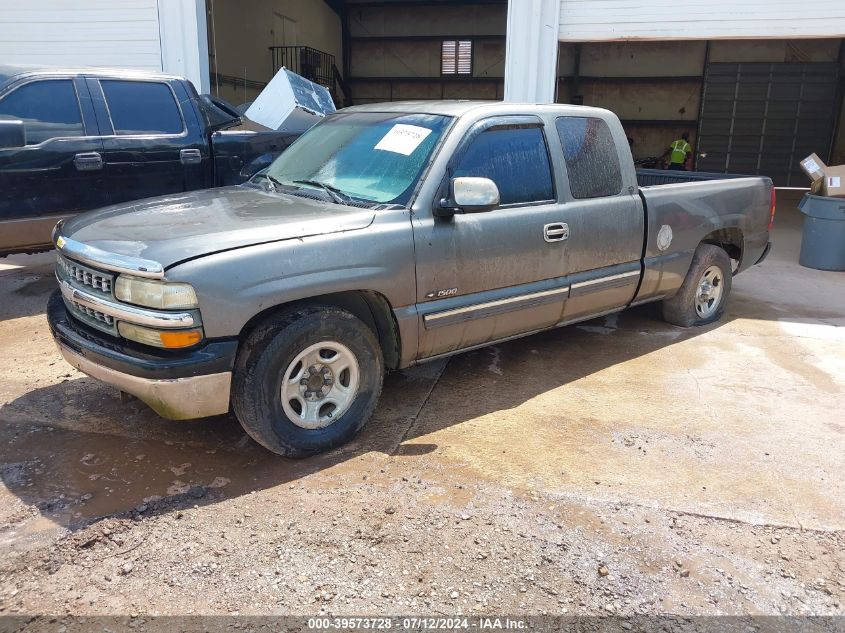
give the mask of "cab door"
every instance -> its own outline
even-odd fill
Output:
[[[561,221],[546,129],[541,119],[533,116],[510,116],[485,119],[475,125],[456,150],[448,167],[443,189],[446,196],[451,178],[469,176],[490,178],[499,188],[501,203],[499,207],[483,213],[457,213],[451,217],[432,217],[414,222],[414,235],[417,264],[417,304],[421,320],[419,357],[429,357],[551,326],[560,320],[568,286],[565,276],[564,256],[567,235]]]
[[[89,78],[88,82],[100,126],[104,131],[104,173],[110,184],[110,203],[115,204],[132,200],[196,189],[204,186],[208,154],[199,122],[181,83],[163,80],[119,78]]]
[[[0,221],[4,222],[0,241],[0,250],[49,244],[51,229],[59,219],[106,204],[106,191],[102,175],[102,146],[85,82],[69,76],[37,76],[25,77],[0,93],[0,118],[24,121],[25,145],[18,147],[0,147]]]
[[[632,301],[642,274],[642,256],[645,233],[645,215],[637,187],[629,146],[621,125],[616,118],[574,115],[557,117],[554,122],[557,140],[554,150],[562,152],[560,216],[567,225],[569,236],[566,248],[565,273],[571,287],[564,309],[562,324],[622,309]]]

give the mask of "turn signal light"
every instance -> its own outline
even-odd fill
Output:
[[[179,348],[188,347],[199,343],[202,339],[202,333],[197,330],[188,330],[186,331],[164,331],[160,332],[160,338],[165,348]]]

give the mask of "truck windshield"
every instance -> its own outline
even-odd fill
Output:
[[[273,181],[287,186],[334,190],[337,194],[368,202],[407,204],[418,180],[434,149],[452,117],[422,114],[370,113],[339,113],[329,117],[308,131],[276,159],[266,173]]]

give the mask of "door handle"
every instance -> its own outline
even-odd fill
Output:
[[[563,241],[568,239],[569,235],[569,228],[567,223],[551,223],[545,225],[543,231],[544,240],[547,242]]]
[[[75,166],[78,171],[90,171],[101,170],[103,167],[103,162],[101,154],[97,152],[91,152],[87,153],[80,153],[75,155],[73,161]]]
[[[191,165],[200,164],[202,160],[202,155],[199,149],[184,149],[180,151],[180,160],[183,165]]]

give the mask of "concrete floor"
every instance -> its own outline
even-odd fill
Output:
[[[787,599],[792,588],[772,584],[764,563],[753,555],[773,529],[786,529],[809,557],[828,557],[830,574],[840,579],[834,592],[821,594],[813,612],[843,613],[845,510],[845,274],[799,267],[800,223],[794,196],[781,196],[770,258],[735,279],[728,314],[719,324],[687,331],[666,324],[647,306],[389,375],[376,416],[357,440],[334,453],[300,461],[281,460],[252,444],[228,416],[190,424],[163,421],[137,402],[121,404],[111,390],[65,366],[52,345],[42,311],[53,282],[49,254],[0,260],[0,350],[9,367],[0,380],[0,459],[4,484],[0,489],[0,553],[6,562],[0,576],[23,591],[0,596],[0,609],[37,611],[50,603],[43,588],[27,591],[22,570],[40,553],[92,528],[91,523],[129,514],[140,505],[162,503],[161,517],[174,508],[159,500],[180,499],[179,509],[194,506],[185,493],[200,485],[207,493],[194,518],[200,535],[220,517],[249,507],[302,507],[302,488],[352,495],[365,481],[365,506],[403,505],[423,515],[487,508],[493,526],[497,516],[512,516],[509,529],[530,531],[531,512],[585,537],[584,548],[625,549],[607,533],[625,533],[632,516],[701,519],[681,548],[703,576],[726,565],[715,560],[742,554],[747,578],[761,599],[751,603],[729,591],[718,607],[709,589],[678,589],[663,565],[644,571],[635,557],[666,547],[658,533],[643,532],[637,552],[617,564],[639,579],[627,597],[660,588],[668,600],[655,606],[643,598],[631,612],[732,613],[803,612]],[[591,578],[572,588],[571,612],[602,610],[603,595]],[[779,581],[804,587],[824,565],[797,562],[798,577],[780,574]],[[69,590],[61,603],[67,612],[98,612]],[[151,570],[148,577],[135,572],[139,591],[164,595]],[[578,572],[562,559],[555,573],[577,581]],[[536,608],[530,589],[510,606]],[[83,563],[71,557],[64,562],[69,579]],[[309,520],[338,522],[348,509],[338,506],[335,515]],[[223,598],[206,606],[209,613],[225,611]],[[151,517],[132,529],[160,529]],[[113,611],[134,603],[129,597],[110,604]],[[358,606],[378,606],[380,598],[362,599]],[[449,571],[440,571],[440,583],[452,582]],[[429,483],[424,491],[411,485],[418,479]],[[556,598],[547,611],[560,614]],[[178,598],[163,601],[177,610]]]
[[[840,476],[845,464],[845,274],[810,270],[797,265],[801,226],[795,213],[781,213],[772,258],[736,278],[727,318],[710,328],[687,330],[671,327],[655,319],[653,308],[639,310],[453,358],[406,442],[433,444],[481,475],[512,485],[535,487],[563,494],[627,500],[755,522],[827,529],[845,529],[845,483]]]

